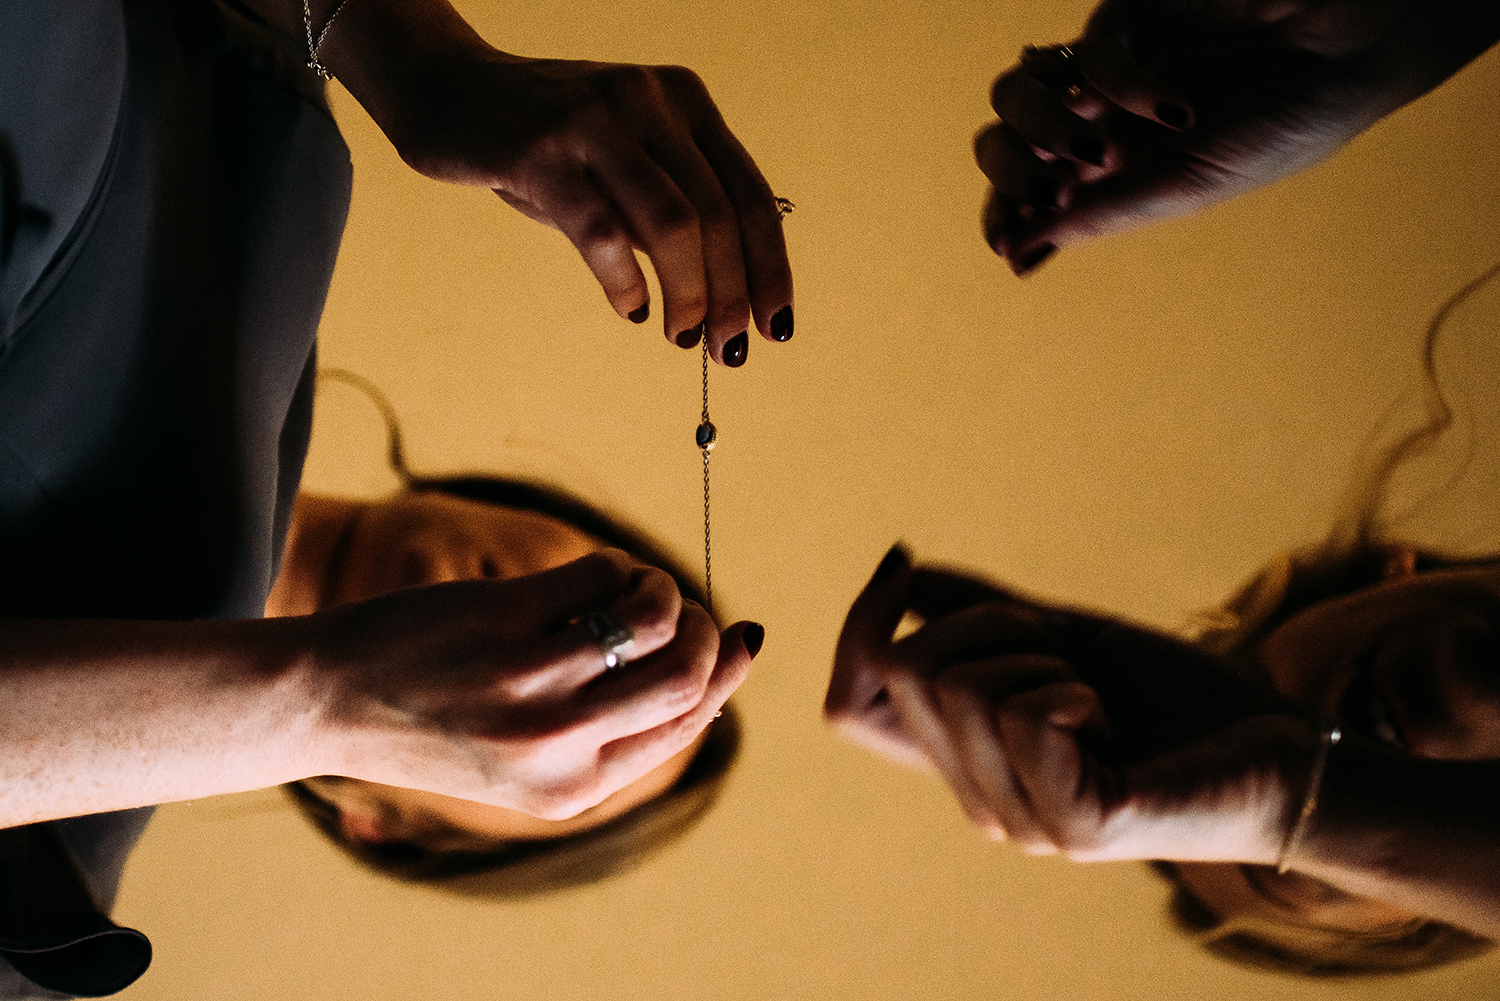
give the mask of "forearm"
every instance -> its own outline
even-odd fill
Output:
[[[0,827],[269,786],[316,773],[325,757],[315,690],[307,681],[308,622],[298,619],[273,622],[0,621]]]
[[[1500,937],[1500,762],[1447,761],[1404,756],[1359,739],[1346,739],[1331,753],[1315,813],[1303,839],[1294,848],[1293,867],[1353,893],[1388,901],[1488,936]]]

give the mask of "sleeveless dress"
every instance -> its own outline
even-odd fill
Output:
[[[276,570],[310,434],[316,333],[349,203],[352,168],[317,79],[282,41],[249,18],[211,0],[8,0],[0,31],[0,617],[184,620],[259,617]],[[121,868],[151,812],[147,809],[0,830],[0,999],[97,996],[121,990],[144,972],[151,953],[145,937],[107,920]]]

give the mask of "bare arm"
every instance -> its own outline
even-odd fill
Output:
[[[305,621],[185,623],[34,621],[0,622],[0,827],[262,787],[309,775],[332,749],[319,735],[308,670],[309,634]]]
[[[641,776],[690,744],[749,671],[743,623],[720,633],[700,606],[682,600],[670,576],[616,551],[602,551],[542,573],[506,580],[467,581],[412,589],[302,617],[239,622],[0,621],[0,826],[250,789],[320,774],[344,775],[505,806],[550,819],[570,818]],[[624,667],[608,671],[602,649],[581,618],[598,609],[632,632]]]
[[[1352,893],[1388,901],[1495,938],[1500,938],[1500,761],[1453,761],[1409,757],[1363,739],[1345,739],[1330,755],[1317,808],[1307,832],[1290,859],[1294,868]]]
[[[1080,648],[1072,621],[1090,618],[1025,600],[966,575],[912,566],[899,552],[854,603],[841,635],[825,714],[845,735],[891,757],[937,769],[975,826],[1037,854],[1063,853],[1076,860],[1148,859],[1276,865],[1300,809],[1319,746],[1318,732],[1305,720],[1277,710],[1277,697],[1256,698],[1227,675],[1218,698],[1203,684],[1184,702],[1181,665],[1199,664],[1198,676],[1211,679],[1201,653],[1165,636],[1115,624]],[[1313,822],[1288,859],[1292,868],[1352,893],[1384,900],[1491,937],[1500,934],[1500,762],[1415,759],[1359,737],[1348,737],[1330,754]],[[893,643],[892,633],[908,608],[927,618],[923,628]],[[1187,719],[1157,720],[1164,706]],[[1245,715],[1226,720],[1225,709],[1239,704]],[[1124,674],[1119,684],[1106,683],[1109,672]],[[1136,748],[1121,756],[1121,737]]]

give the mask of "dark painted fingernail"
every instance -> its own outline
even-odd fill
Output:
[[[1191,114],[1188,108],[1169,102],[1163,101],[1156,104],[1155,111],[1158,120],[1169,127],[1181,131],[1187,127],[1191,119]]]
[[[903,544],[899,542],[892,546],[876,569],[871,579],[871,585],[876,586],[885,582],[902,567],[909,562],[909,555]]]
[[[742,635],[745,648],[752,658],[756,657],[762,648],[765,636],[765,629],[761,624],[752,622],[747,625]]]
[[[748,331],[740,333],[729,339],[724,348],[723,357],[724,364],[729,367],[738,367],[743,365],[746,361],[748,349]]]
[[[1018,277],[1029,274],[1053,254],[1057,250],[1056,246],[1050,243],[1044,243],[1028,250],[1021,254],[1020,258],[1014,263],[1013,268]]]
[[[1096,166],[1102,166],[1104,157],[1105,147],[1104,142],[1099,138],[1090,136],[1074,137],[1069,144],[1070,151],[1075,158]]]
[[[771,319],[771,334],[773,339],[779,342],[785,342],[793,336],[794,328],[794,318],[792,308],[789,304],[780,310]]]
[[[628,314],[628,319],[632,322],[638,324],[645,322],[649,316],[650,308],[649,300]]]
[[[1031,180],[1028,184],[1028,192],[1029,200],[1037,206],[1052,209],[1057,207],[1057,184],[1053,179],[1040,177]]]
[[[700,323],[695,327],[681,332],[676,336],[675,341],[678,346],[685,349],[696,347],[703,337],[704,325]]]

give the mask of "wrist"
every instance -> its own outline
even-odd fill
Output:
[[[1237,724],[1247,732],[1250,751],[1238,842],[1221,860],[1277,867],[1285,858],[1291,838],[1311,792],[1316,805],[1316,791],[1309,786],[1317,767],[1322,736],[1318,728],[1300,717],[1279,714],[1254,717]]]
[[[260,623],[269,638],[262,648],[273,663],[267,666],[268,696],[278,708],[278,740],[284,759],[283,767],[289,776],[278,781],[289,781],[314,775],[337,773],[343,759],[343,736],[334,708],[339,700],[338,688],[331,673],[324,668],[317,654],[319,639],[325,627],[323,615],[315,614],[266,620]]]
[[[445,0],[349,0],[324,38],[317,58],[366,110],[399,151],[405,143],[405,136],[414,126],[412,108],[434,68],[492,55],[494,51]],[[315,41],[326,23],[314,20],[312,31]],[[328,3],[328,10],[336,9],[337,3]]]

